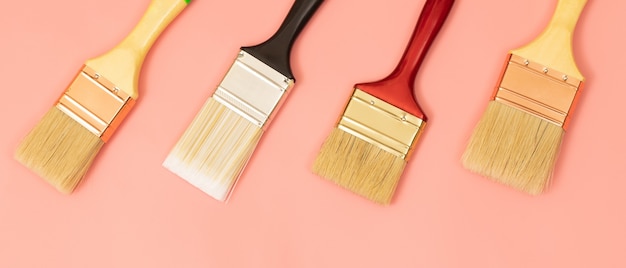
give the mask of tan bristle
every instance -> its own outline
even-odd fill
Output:
[[[564,132],[561,127],[535,116],[496,101],[491,101],[481,119],[476,126],[462,159],[464,167],[472,171],[528,193],[536,195],[542,193],[549,185]]]
[[[390,203],[401,175],[406,165],[405,160],[378,147],[337,128],[335,128],[322,146],[321,150],[314,163],[313,168],[313,172],[332,181],[345,188],[378,203],[385,204]]]
[[[210,98],[198,114],[165,160],[163,166],[219,201],[225,201],[229,193],[254,150],[263,132],[261,128],[242,117],[227,107]]]
[[[55,107],[52,107],[24,139],[18,147],[15,156],[17,160],[43,178],[63,193],[71,193],[84,176],[104,143],[99,137],[88,130],[80,124]]]

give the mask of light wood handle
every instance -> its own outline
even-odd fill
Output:
[[[183,0],[153,0],[142,18],[129,35],[120,43],[116,47],[104,54],[96,58],[88,60],[85,64],[96,71],[99,74],[105,77],[121,90],[125,92],[135,100],[138,96],[138,85],[139,75],[145,57],[153,44],[160,34],[187,5],[187,1]]]
[[[544,65],[548,68],[557,70],[582,81],[585,79],[578,69],[574,60],[572,44],[574,30],[579,17],[587,1],[588,0],[559,0],[556,9],[552,18],[545,30],[537,38],[527,45],[521,48],[510,51],[512,53],[527,59]]]

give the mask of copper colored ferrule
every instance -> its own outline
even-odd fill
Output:
[[[408,160],[415,148],[416,142],[419,137],[426,122],[421,119],[398,108],[357,88],[355,90],[338,122],[337,128],[351,134],[403,159]]]
[[[121,90],[104,77],[85,65],[67,89],[58,100],[56,107],[78,122],[105,142],[107,142],[111,136],[129,112],[135,102],[127,93]]]
[[[507,58],[505,70],[503,72],[499,84],[494,93],[493,100],[506,104],[541,118],[562,127],[563,129],[567,129],[570,117],[580,92],[582,88],[583,82],[558,71],[513,54],[510,54]]]

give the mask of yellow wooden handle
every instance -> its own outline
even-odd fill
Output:
[[[129,35],[120,43],[114,48],[101,56],[88,60],[85,64],[110,81],[121,90],[127,93],[135,100],[138,96],[138,83],[139,75],[145,57],[152,45],[160,34],[169,24],[187,5],[186,0],[153,0],[142,18]]]
[[[559,0],[556,9],[552,18],[545,30],[537,38],[527,45],[518,49],[513,50],[510,52],[524,58],[544,65],[548,68],[557,70],[582,81],[585,79],[578,69],[574,60],[572,44],[573,34],[578,19],[587,1],[588,0]]]

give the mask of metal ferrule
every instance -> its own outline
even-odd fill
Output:
[[[572,111],[580,92],[583,82],[558,71],[515,55],[511,54],[507,60],[506,67],[499,84],[494,95],[494,100],[511,106],[541,118],[562,127],[566,130],[569,120]]]
[[[264,129],[268,126],[275,113],[283,103],[294,82],[269,66],[244,51],[240,51],[239,55],[227,73],[219,86],[213,95],[214,99],[253,123],[254,124]]]
[[[126,116],[136,101],[104,77],[85,65],[67,89],[58,100],[56,107],[106,142],[107,142],[116,129]]]
[[[415,147],[416,142],[425,124],[423,120],[400,109],[357,88],[348,103],[345,110],[338,123],[338,128],[342,130],[379,147],[397,156],[407,160]]]

